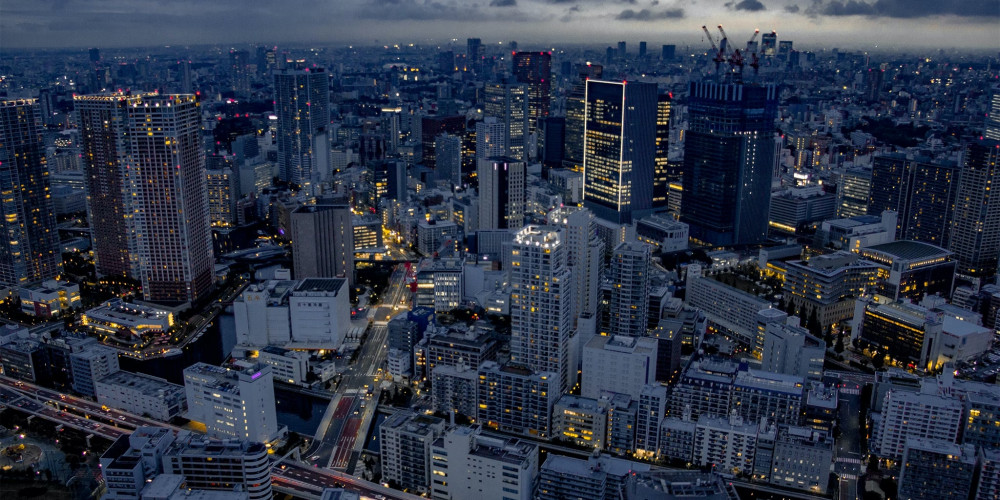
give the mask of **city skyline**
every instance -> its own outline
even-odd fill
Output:
[[[681,43],[698,47],[700,25],[724,24],[733,33],[776,30],[782,38],[798,39],[805,43],[871,50],[913,48],[997,49],[996,26],[1000,10],[991,0],[960,1],[840,0],[745,0],[713,3],[707,6],[662,0],[623,0],[609,3],[592,0],[477,0],[466,2],[431,0],[381,0],[320,3],[308,0],[277,4],[223,1],[190,6],[203,15],[191,16],[174,3],[63,0],[7,0],[0,25],[0,47],[7,49],[23,48],[116,47],[170,45],[227,44],[268,40],[280,43],[348,43],[362,45],[412,43],[444,45],[474,35],[482,37],[486,45],[516,40],[542,47],[560,43],[630,40],[636,51],[640,39],[658,43]],[[146,25],[152,21],[160,28],[151,34]]]

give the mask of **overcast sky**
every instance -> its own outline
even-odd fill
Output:
[[[581,42],[610,45],[622,39],[630,42],[629,51],[635,51],[639,40],[648,40],[651,51],[665,43],[701,45],[700,26],[723,24],[733,39],[748,38],[754,28],[777,31],[780,39],[794,39],[797,48],[903,48],[907,47],[1000,49],[1000,0],[503,0],[0,0],[0,49],[28,47],[106,47],[256,42],[271,43],[298,42],[374,44],[411,43],[445,43],[452,38],[481,37],[484,43],[517,40],[522,48]]]

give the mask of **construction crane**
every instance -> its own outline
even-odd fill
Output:
[[[743,65],[743,57],[739,49],[734,49],[729,53],[727,54],[729,63],[735,73],[740,73]],[[718,25],[717,28],[722,36],[722,40],[721,45],[723,51],[728,45],[728,36],[725,32],[722,25]]]
[[[726,61],[725,52],[725,47],[719,48],[716,43],[706,25],[702,26],[703,31],[711,45],[714,55],[712,60],[716,63],[716,73],[719,74],[719,68],[721,63]]]
[[[747,43],[747,51],[749,58],[749,64],[753,69],[755,74],[757,73],[759,66],[759,59],[757,47],[753,47],[753,45],[759,33],[760,29],[755,29],[754,33]],[[750,50],[752,46],[753,50]]]

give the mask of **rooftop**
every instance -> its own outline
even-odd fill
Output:
[[[862,255],[868,257],[868,253],[879,254],[901,260],[915,260],[952,255],[952,252],[937,246],[925,243],[915,241],[903,240],[866,247],[861,250]]]

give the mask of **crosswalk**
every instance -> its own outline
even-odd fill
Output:
[[[860,389],[843,387],[841,389],[840,387],[840,392],[844,394],[855,395],[860,395]]]
[[[855,458],[841,457],[837,457],[836,462],[840,463],[844,463],[857,464],[859,465],[863,463],[861,459]]]
[[[841,474],[839,477],[844,480],[850,480],[854,481],[858,480],[858,476],[851,474]]]

